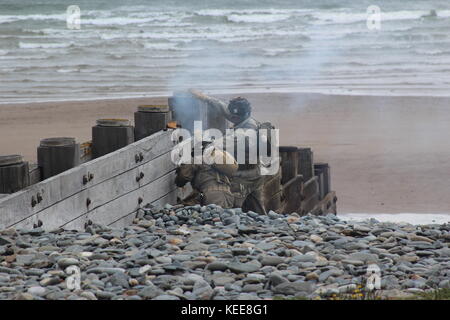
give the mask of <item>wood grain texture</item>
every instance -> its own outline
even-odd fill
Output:
[[[29,167],[28,162],[20,162],[22,163],[13,164],[6,166],[0,166],[0,193],[6,193],[4,194],[12,193],[16,192],[25,188],[29,185]]]
[[[160,132],[104,156],[88,162],[50,178],[0,200],[0,228],[5,228],[11,226],[56,204],[61,201],[85,190],[89,189],[102,182],[138,167],[170,151],[174,144],[171,140],[171,130]],[[39,192],[43,200],[34,206],[31,206],[32,199],[36,197]],[[92,179],[83,184],[83,177],[89,177],[89,174],[93,175]],[[139,160],[139,155],[142,155],[142,160]],[[144,184],[146,177],[140,183]]]

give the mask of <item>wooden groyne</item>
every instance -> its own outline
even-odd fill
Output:
[[[183,92],[170,97],[167,106],[140,106],[135,114],[135,126],[130,125],[127,119],[100,119],[92,130],[93,140],[79,144],[72,138],[54,138],[44,139],[38,148],[38,164],[28,164],[19,156],[0,157],[0,229],[12,227],[19,228],[31,228],[40,226],[48,230],[59,228],[82,230],[91,222],[117,227],[129,225],[139,209],[148,203],[159,204],[174,204],[185,196],[185,190],[178,189],[175,184],[175,165],[171,159],[171,152],[176,143],[172,141],[172,129],[168,128],[169,121],[174,120],[184,128],[193,129],[193,120],[202,120],[204,128],[217,128],[223,131],[227,126],[226,120],[212,111],[207,104]],[[302,215],[311,212],[315,214],[336,213],[336,195],[330,188],[330,170],[328,164],[314,164],[310,148],[280,147],[281,167],[277,175],[268,176],[264,192],[266,209],[286,213],[296,212]]]

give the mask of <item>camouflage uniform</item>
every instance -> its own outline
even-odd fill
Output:
[[[247,164],[249,156],[249,148],[246,148],[246,164],[239,164],[239,169],[233,176],[232,181],[231,190],[235,196],[235,205],[244,209],[245,210],[251,210],[262,214],[266,213],[264,205],[263,188],[265,180],[265,176],[262,176],[259,169],[259,161],[255,164]],[[232,129],[243,129],[245,130],[250,129],[258,132],[260,123],[251,117],[250,117],[240,123],[232,127]]]
[[[265,176],[262,176],[259,169],[259,160],[257,164],[239,164],[238,170],[231,179],[231,191],[235,198],[235,207],[240,207],[246,210],[251,210],[262,214],[266,214],[263,196],[263,188],[265,180]],[[232,115],[228,109],[228,105],[222,101],[212,97],[206,96],[194,91],[190,91],[199,98],[204,100],[210,105],[217,109],[227,120],[232,122]],[[231,129],[250,129],[254,130],[258,133],[260,123],[250,116],[235,125]],[[246,159],[249,158],[248,150],[246,147]]]
[[[201,205],[215,204],[220,206],[223,208],[234,208],[234,197],[230,190],[231,184],[229,176],[236,172],[238,167],[236,163],[230,164],[226,164],[224,161],[224,164],[182,164],[177,170],[176,184],[180,187],[184,186],[188,182],[190,182],[194,190],[201,194]]]

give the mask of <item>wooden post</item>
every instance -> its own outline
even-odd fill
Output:
[[[104,155],[126,146],[134,142],[134,128],[130,125],[130,121],[126,119],[99,119],[96,126],[92,127],[92,157],[97,158]]]
[[[314,176],[313,157],[313,153],[310,148],[298,148],[298,174],[301,174],[303,177],[305,182],[307,181]]]
[[[59,137],[55,138],[49,138],[40,140],[40,145],[37,149],[38,166],[40,167],[41,173],[41,179],[44,180],[50,177],[72,168],[78,165],[80,160],[79,149],[79,144],[76,143],[74,138],[66,137]]]
[[[8,155],[6,156],[0,156],[0,194],[7,194],[16,192],[28,186],[29,184],[29,169],[28,162],[24,161],[21,155]]]
[[[135,140],[137,141],[142,139],[150,135],[166,128],[168,122],[171,121],[171,114],[169,111],[169,106],[165,105],[143,105],[138,107],[138,111],[134,113],[135,125]]]
[[[264,185],[264,202],[266,211],[272,210],[277,212],[277,211],[281,206],[281,197],[282,193],[281,182],[281,169],[276,174],[270,177]]]
[[[318,172],[322,173],[323,177],[323,197],[327,195],[331,190],[331,185],[330,168],[328,164],[329,163],[315,163],[314,166],[315,171]]]
[[[287,146],[280,146],[279,151],[281,159],[281,185],[286,183],[293,178],[297,177],[298,159],[298,151],[297,147]]]
[[[323,172],[319,169],[317,169],[315,168],[314,172],[318,179],[319,189],[319,194],[318,192],[319,198],[319,200],[322,200],[324,197],[326,193],[325,194],[324,183],[324,176]]]

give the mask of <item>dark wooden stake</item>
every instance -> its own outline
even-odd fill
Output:
[[[328,164],[329,163],[315,163],[314,166],[315,172],[320,173],[323,175],[323,196],[326,196],[331,190],[331,185],[330,168]]]
[[[0,156],[0,194],[7,194],[16,192],[28,186],[29,184],[29,167],[28,162],[22,160],[22,156],[18,155],[10,155],[6,156]]]
[[[290,146],[279,146],[279,150],[281,161],[281,183],[283,185],[293,178],[297,177],[298,163],[298,148]]]
[[[167,124],[171,119],[171,115],[168,106],[152,105],[147,105],[145,106],[139,106],[138,111],[134,113],[135,127],[135,140],[137,141],[166,128]]]
[[[134,142],[134,128],[129,124],[129,120],[125,119],[99,119],[96,126],[92,127],[92,157],[97,158],[126,146]]]
[[[314,176],[313,155],[313,151],[312,153],[311,148],[298,148],[298,174],[302,175],[304,179],[302,179],[306,182]]]
[[[40,140],[40,145],[37,149],[38,166],[40,167],[41,173],[41,179],[44,180],[74,167],[78,165],[80,160],[80,155],[79,144],[76,143],[74,138],[66,137],[59,137],[55,138],[49,138]]]

